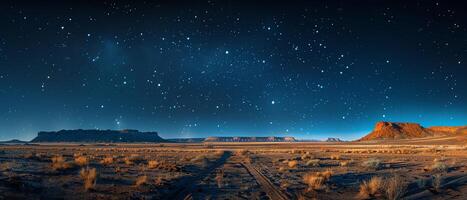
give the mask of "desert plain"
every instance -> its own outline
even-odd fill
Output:
[[[237,143],[233,142],[205,143],[115,144],[43,143],[0,145],[0,199],[467,199],[467,148],[465,136],[445,138],[447,137],[383,141],[359,142],[281,142],[277,143],[257,142]]]

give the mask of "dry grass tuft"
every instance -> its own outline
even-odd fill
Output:
[[[224,172],[225,171],[222,170],[218,171],[218,172],[215,178],[216,182],[217,182],[218,188],[222,188],[223,184],[224,176]]]
[[[109,165],[113,164],[114,160],[115,159],[111,156],[107,156],[103,158],[100,163],[103,165]]]
[[[298,161],[294,160],[288,162],[288,167],[291,168],[296,168],[298,164]]]
[[[373,177],[368,181],[363,181],[361,185],[360,186],[358,197],[362,199],[367,199],[372,196],[373,196],[379,192],[383,189],[384,182],[382,178],[380,177],[375,177],[377,176]]]
[[[314,159],[314,156],[308,152],[307,152],[301,156],[301,160]]]
[[[147,183],[148,177],[145,175],[141,176],[140,176],[136,179],[135,183],[135,186],[138,187]]]
[[[432,176],[432,185],[433,189],[437,192],[440,192],[441,190],[442,181],[443,179],[442,174],[436,174]]]
[[[149,161],[148,162],[148,168],[151,169],[157,168],[160,163],[156,160],[151,160]]]
[[[154,181],[156,186],[162,186],[163,185],[163,181],[161,177],[157,177]]]
[[[80,166],[84,166],[89,164],[89,159],[85,156],[76,156],[74,160],[77,165]]]
[[[248,154],[248,150],[244,149],[241,149],[235,152],[236,157],[237,156],[243,156]]]
[[[304,183],[308,185],[308,191],[319,190],[323,189],[326,187],[325,185],[332,175],[332,171],[328,170],[327,170],[323,172],[311,173],[309,173],[304,176]]]
[[[320,160],[318,159],[315,159],[307,161],[306,165],[309,166],[315,167],[319,167],[320,165]]]
[[[51,166],[53,170],[65,170],[70,168],[73,166],[70,163],[66,162],[64,157],[61,155],[56,155],[58,156],[54,156],[51,158],[52,162],[52,166]]]
[[[350,161],[342,161],[340,163],[339,161],[339,165],[342,167],[345,167],[350,165]]]
[[[427,166],[427,171],[444,172],[446,172],[448,168],[446,164],[443,162],[436,159],[435,159],[432,165],[428,167]]]
[[[285,172],[287,169],[285,167],[281,167],[277,170],[280,172]]]
[[[80,177],[83,179],[84,183],[84,189],[87,191],[94,188],[96,184],[97,174],[96,169],[94,168],[82,168],[80,172]]]
[[[403,183],[402,179],[398,176],[394,176],[394,177],[387,179],[385,184],[386,194],[387,199],[392,200],[396,200],[401,199],[404,194],[406,189],[406,185]]]
[[[379,169],[381,165],[381,161],[379,159],[375,158],[369,158],[369,159],[365,161],[362,163],[362,167],[369,169],[373,169],[375,170]]]
[[[333,160],[340,160],[340,155],[338,154],[334,154],[330,156],[330,159]]]

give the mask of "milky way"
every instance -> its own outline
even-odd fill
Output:
[[[132,129],[159,131],[162,137],[246,136],[293,136],[301,138],[341,137],[345,139],[356,139],[371,129],[376,121],[403,121],[418,122],[424,125],[465,125],[467,121],[467,6],[460,3],[440,1],[403,1],[399,2],[343,1],[318,2],[294,1],[282,4],[265,1],[245,1],[147,2],[97,1],[90,3],[71,1],[30,2],[24,1],[1,1],[0,10],[0,140],[16,138],[29,140],[40,130],[82,129]]]

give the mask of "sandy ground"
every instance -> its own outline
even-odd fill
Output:
[[[407,199],[467,199],[467,144],[461,140],[456,143],[431,143],[424,141],[418,141],[411,143],[407,141],[384,143],[254,143],[166,144],[54,144],[4,145],[0,146],[0,199],[190,199],[386,199],[397,192],[396,197]],[[381,177],[383,181],[370,189],[361,189],[362,183],[373,177]],[[79,174],[84,169],[96,169],[96,177]],[[326,172],[329,176],[316,182],[319,172]],[[386,192],[391,188],[397,188],[390,193]],[[85,188],[86,181],[90,182]]]

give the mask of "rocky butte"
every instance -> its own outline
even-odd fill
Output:
[[[76,130],[65,130],[46,132],[42,131],[38,133],[37,137],[30,142],[68,142],[103,143],[133,142],[164,142],[165,140],[160,137],[157,132],[140,132],[137,130],[132,130],[128,129],[124,130],[86,130],[78,129]]]
[[[467,134],[467,126],[435,126],[426,128],[417,123],[412,123],[390,122],[378,122],[375,126],[374,130],[359,140],[360,141],[376,140],[399,139],[422,138],[422,137],[458,135]]]

